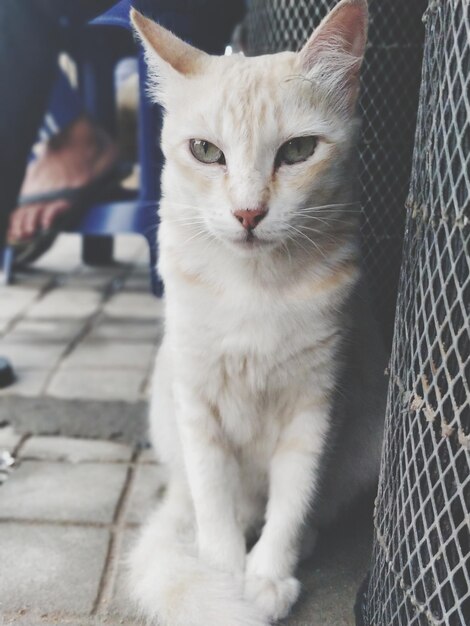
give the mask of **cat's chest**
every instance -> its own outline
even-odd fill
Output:
[[[315,383],[319,355],[316,348],[331,331],[329,324],[325,324],[319,319],[293,312],[255,307],[251,309],[240,306],[236,310],[212,308],[212,315],[218,319],[204,330],[204,320],[193,326],[199,330],[192,338],[192,346],[186,343],[188,372],[194,385],[217,411],[225,432],[234,443],[244,445],[249,441],[263,441],[263,445],[282,428],[282,423],[294,413],[297,403],[320,384],[320,379]]]
[[[192,356],[200,356],[202,360],[219,371],[219,376],[225,379],[243,382],[256,388],[259,382],[268,378],[290,355],[302,351],[307,341],[311,343],[323,337],[331,326],[330,322],[306,307],[288,310],[288,308],[253,298],[252,302],[213,303],[193,313],[190,325],[185,324],[186,345],[191,348]]]
[[[233,387],[257,394],[281,387],[290,375],[295,377],[297,369],[302,369],[313,356],[316,346],[321,344],[336,331],[337,321],[324,302],[286,302],[271,295],[253,293],[246,296],[234,293],[227,297],[196,297],[184,303],[180,301],[172,314],[171,333],[177,351],[181,358],[200,380],[201,384],[226,389]]]

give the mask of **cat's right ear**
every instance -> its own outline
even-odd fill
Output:
[[[167,83],[180,80],[185,77],[200,73],[209,55],[184,42],[171,32],[132,8],[130,15],[131,21],[137,34],[144,48],[146,61],[149,69],[152,93],[158,101],[164,105]]]
[[[343,103],[350,107],[354,106],[359,84],[359,73],[365,50],[367,38],[368,12],[368,0],[341,0],[335,7],[323,20],[302,49],[299,54],[302,69],[309,77],[324,84],[329,92],[336,92],[342,96]]]

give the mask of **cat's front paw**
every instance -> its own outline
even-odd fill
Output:
[[[300,591],[300,582],[294,577],[279,579],[257,576],[252,574],[248,574],[245,579],[245,595],[246,599],[254,603],[262,612],[265,617],[271,621],[276,621],[287,616],[291,608],[298,598]]]

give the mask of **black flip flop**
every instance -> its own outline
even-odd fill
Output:
[[[98,201],[117,188],[115,187],[132,172],[132,164],[120,162],[85,186],[74,188],[64,188],[52,191],[20,196],[16,206],[24,206],[44,202],[50,202],[63,199],[70,202],[70,207],[64,212],[57,216],[52,226],[47,229],[40,229],[29,239],[8,243],[13,249],[13,268],[18,269],[32,263],[49,249],[57,236],[62,231],[69,229],[74,225],[81,214],[83,207],[92,202]]]

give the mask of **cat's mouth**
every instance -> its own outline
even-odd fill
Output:
[[[253,252],[260,249],[265,249],[273,246],[276,242],[272,240],[260,237],[253,232],[249,231],[240,237],[234,238],[229,241],[232,247],[236,248],[238,251]]]
[[[267,239],[261,238],[252,231],[248,231],[243,237],[237,240],[238,244],[246,248],[250,248],[261,247],[267,245],[272,245],[272,241]]]

